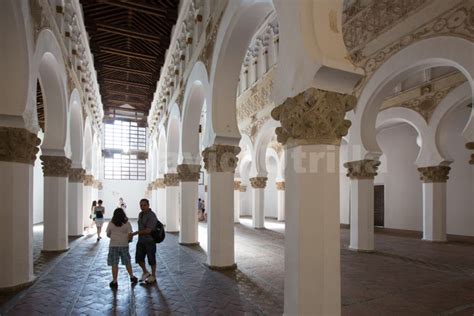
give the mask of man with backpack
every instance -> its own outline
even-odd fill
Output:
[[[138,234],[138,241],[136,247],[136,257],[135,255],[136,262],[142,269],[143,273],[140,279],[141,282],[145,282],[148,284],[156,283],[156,243],[151,234],[156,229],[158,221],[156,214],[150,209],[148,199],[140,199],[140,206],[141,212],[139,213],[138,224],[138,231],[131,233],[130,238]],[[145,262],[145,257],[147,257],[149,265],[151,266],[151,275],[147,270]]]

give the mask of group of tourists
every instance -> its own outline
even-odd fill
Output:
[[[148,284],[152,284],[156,282],[156,243],[151,235],[152,231],[156,229],[158,222],[157,216],[150,208],[149,201],[145,199],[140,200],[140,207],[141,211],[138,218],[138,231],[134,231],[125,211],[126,205],[121,197],[118,206],[114,211],[112,218],[107,227],[106,234],[110,239],[109,250],[107,261],[108,265],[112,267],[112,275],[113,279],[109,284],[111,288],[117,288],[118,267],[119,261],[125,266],[130,278],[130,283],[135,284],[139,281]],[[97,228],[97,242],[101,239],[100,235],[104,221],[105,208],[102,206],[103,200],[93,201],[91,212],[91,219],[93,219]],[[142,268],[142,275],[140,279],[134,276],[131,264],[131,257],[129,251],[129,244],[137,234],[138,238],[136,246],[135,262]],[[146,257],[151,269],[149,271],[145,263]]]

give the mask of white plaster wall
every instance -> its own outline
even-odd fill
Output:
[[[343,165],[344,163],[349,161],[348,152],[349,147],[344,141],[340,147],[340,164],[339,168],[340,172],[340,223],[345,224],[350,224],[350,179],[346,176],[347,170]]]
[[[277,219],[278,214],[278,202],[276,186],[277,168],[276,163],[274,159],[269,159],[267,165],[268,176],[267,184],[265,189],[264,204],[264,216]]]
[[[241,214],[239,215],[244,215],[244,216],[253,214],[252,213],[252,190],[249,179],[250,168],[250,164],[248,164],[245,169],[243,173],[242,171],[241,178],[241,184],[246,186],[246,192],[241,193]]]
[[[381,163],[378,174],[375,178],[374,184],[385,184],[385,227],[390,228],[422,231],[422,184],[419,178],[419,173],[417,167],[414,163],[420,150],[416,143],[417,132],[407,124],[401,124],[393,127],[384,129],[377,134],[377,141],[384,154],[385,157],[382,156]]]
[[[474,236],[474,174],[472,165],[468,164],[470,153],[465,147],[466,140],[461,135],[463,129],[466,125],[470,113],[470,109],[466,107],[455,110],[447,116],[445,120],[441,123],[439,137],[445,145],[448,153],[453,160],[447,184],[447,233],[450,234]]]
[[[140,211],[139,204],[140,199],[145,198],[145,191],[148,184],[147,180],[142,181],[134,180],[108,180],[102,179],[103,189],[99,191],[99,198],[103,200],[103,205],[105,208],[105,218],[111,218],[115,209],[118,205],[119,198],[122,197],[127,205],[126,213],[129,218],[137,218]],[[156,205],[151,205],[152,210],[156,209]]]

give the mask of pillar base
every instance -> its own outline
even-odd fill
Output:
[[[237,269],[237,265],[235,262],[233,265],[227,266],[216,266],[210,265],[206,263],[203,264],[208,267],[210,270],[219,271],[224,271],[235,270]]]
[[[60,250],[41,250],[42,253],[48,253],[46,254],[50,253],[48,254],[61,253],[66,252],[70,250],[69,246],[68,248]]]
[[[360,249],[354,248],[349,246],[347,249],[354,252],[367,253],[375,253],[376,251],[377,250],[372,250]]]
[[[3,294],[8,294],[12,293],[17,292],[24,289],[29,287],[35,282],[37,278],[36,277],[32,277],[34,278],[30,281],[13,286],[9,287],[1,287],[0,290],[0,295]]]
[[[79,234],[77,235],[68,235],[68,237],[72,237],[79,238],[85,236],[84,234]]]
[[[448,243],[448,240],[433,240],[422,238],[421,240],[426,242],[435,243]]]
[[[201,244],[199,242],[195,242],[189,243],[179,242],[179,245],[186,246],[197,246]]]

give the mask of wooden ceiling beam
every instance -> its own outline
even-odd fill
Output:
[[[148,99],[151,97],[147,94],[142,94],[130,92],[124,91],[120,91],[111,89],[107,89],[106,92],[106,96],[110,94],[111,94],[115,95],[120,94],[138,97],[142,97]]]
[[[132,68],[126,67],[117,66],[108,64],[101,64],[102,68],[104,69],[119,71],[136,74],[140,75],[144,75],[153,76],[154,74],[153,72],[149,71],[140,70]]]
[[[151,85],[139,83],[126,81],[102,77],[102,80],[106,82],[118,84],[132,86],[144,88],[149,89]]]
[[[105,103],[113,103],[124,104],[128,104],[136,108],[138,107],[140,109],[145,110],[147,106],[146,104],[137,102],[120,100],[112,99],[107,99],[106,98]]]
[[[96,27],[98,31],[102,31],[118,35],[134,38],[141,40],[144,40],[158,43],[159,44],[161,42],[160,37],[155,35],[143,33],[138,31],[134,31],[124,28],[117,27],[98,23]]]
[[[116,1],[105,1],[103,2],[107,4],[113,6],[124,8],[128,10],[134,11],[142,13],[159,17],[163,18],[167,16],[167,12],[164,10],[160,10],[154,6],[150,5],[135,3],[119,1],[114,0]]]
[[[102,46],[99,48],[99,52],[104,53],[112,54],[121,56],[126,57],[138,59],[145,60],[153,62],[156,62],[157,58],[156,56],[146,54],[132,51],[114,48],[110,47]]]

